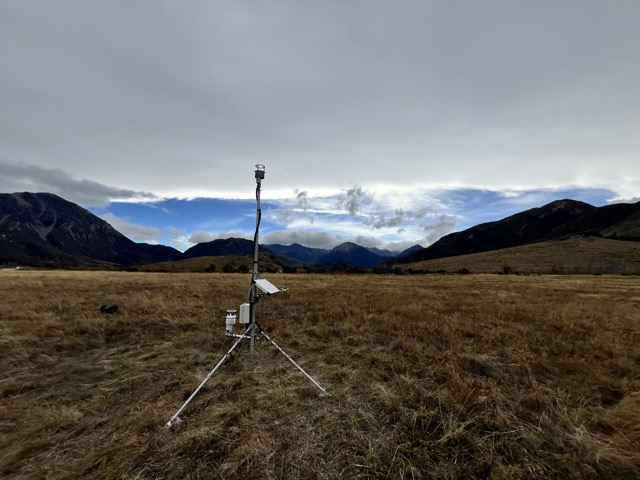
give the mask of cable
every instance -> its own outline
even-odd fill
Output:
[[[254,245],[255,245],[258,239],[259,229],[261,221],[261,209],[259,201],[260,185],[259,181],[256,187],[256,194],[257,208],[256,229],[254,235]]]

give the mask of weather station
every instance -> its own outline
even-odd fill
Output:
[[[328,392],[282,349],[266,332],[259,324],[256,319],[257,304],[263,296],[269,296],[280,293],[287,293],[288,289],[278,288],[266,279],[260,277],[259,266],[259,232],[261,220],[261,205],[260,198],[262,181],[265,177],[265,165],[258,164],[255,171],[257,208],[256,213],[256,225],[253,243],[253,267],[248,302],[240,304],[239,309],[227,309],[225,319],[225,336],[236,340],[234,344],[209,372],[200,384],[164,426],[168,429],[181,422],[180,415],[206,384],[225,362],[231,358],[233,354],[243,342],[249,342],[249,355],[256,355],[256,341],[263,338],[271,344],[319,390],[319,396],[324,397]],[[241,327],[242,333],[236,333],[235,328],[238,323]]]

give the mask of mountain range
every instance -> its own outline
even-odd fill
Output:
[[[117,231],[106,222],[85,209],[54,194],[26,192],[0,195],[0,266],[24,265],[58,267],[88,266],[125,267],[210,256],[244,256],[253,254],[253,244],[250,240],[238,238],[219,239],[195,245],[183,253],[171,247],[134,242]],[[349,242],[344,243],[332,249],[316,249],[297,244],[286,245],[272,244],[260,246],[260,251],[272,254],[286,267],[328,267],[334,269],[360,268],[369,269],[384,265],[410,263],[432,259],[490,251],[578,235],[621,240],[640,241],[640,203],[611,205],[596,207],[583,202],[565,199],[519,213],[494,222],[485,223],[445,236],[427,248],[417,245],[397,254],[386,250],[371,249]]]
[[[443,237],[430,246],[396,258],[395,262],[400,264],[491,251],[551,240],[565,238],[576,235],[633,241],[640,241],[640,202],[632,204],[614,204],[601,207],[596,207],[580,201],[565,199],[555,201],[541,207],[530,209],[496,221],[481,224],[462,231],[449,234]]]

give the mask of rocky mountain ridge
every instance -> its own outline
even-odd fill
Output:
[[[179,258],[182,254],[173,248],[160,245],[139,244],[132,241],[117,231],[105,221],[94,215],[87,210],[54,194],[25,192],[10,194],[0,194],[0,264],[16,264],[38,266],[52,266],[59,267],[85,265],[92,266],[129,266],[138,264],[172,260]]]

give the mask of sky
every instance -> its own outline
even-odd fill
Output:
[[[261,242],[330,248],[346,241],[398,251],[415,244],[428,246],[441,236],[566,197],[598,205],[640,201],[640,3],[636,0],[323,0],[0,0],[0,192],[51,192],[87,208],[134,241],[168,244],[182,251],[199,242],[234,236],[252,238],[255,227],[255,164],[263,164]]]

